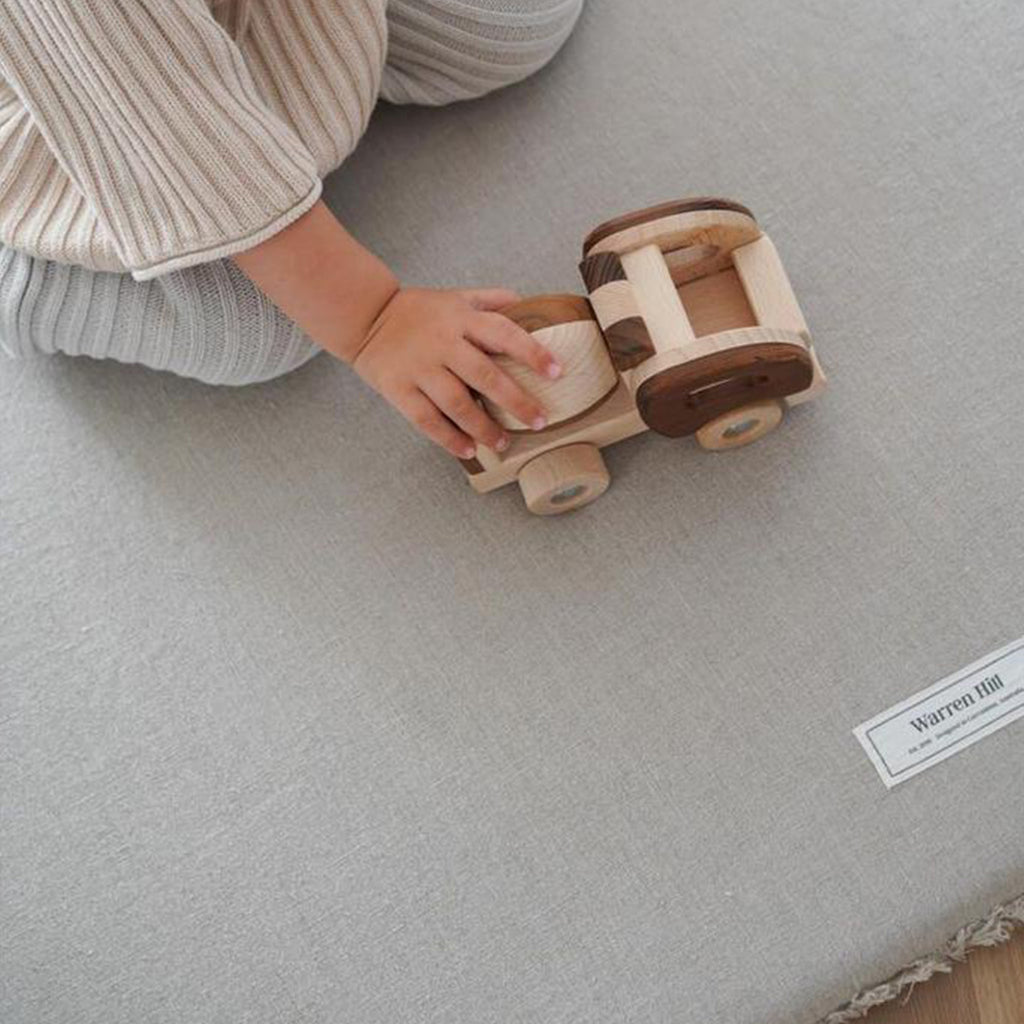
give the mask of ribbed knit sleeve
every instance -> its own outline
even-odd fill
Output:
[[[240,52],[201,0],[0,0],[0,73],[20,99],[36,130],[69,180],[50,204],[39,204],[37,194],[45,189],[43,162],[31,216],[66,217],[68,234],[76,230],[76,219],[92,219],[109,238],[119,260],[139,280],[241,251],[273,235],[313,205],[322,188],[314,157],[293,130],[263,103]],[[95,218],[81,218],[82,201]]]

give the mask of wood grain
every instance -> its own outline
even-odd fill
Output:
[[[1010,942],[1002,946],[973,950],[965,963],[956,966],[951,975],[937,975],[927,982],[917,986],[905,1003],[898,1000],[874,1009],[865,1018],[866,1024],[1024,1024],[1024,932],[1018,931]]]
[[[590,293],[590,301],[605,337],[613,363],[618,370],[622,371],[637,365],[654,353],[654,346],[636,300],[632,284],[626,279],[622,270],[623,277],[606,281]],[[621,264],[616,255],[615,260],[621,271]]]
[[[605,283],[590,293],[590,303],[602,328],[606,329],[617,322],[640,314],[632,285],[625,278]]]
[[[505,374],[538,400],[545,412],[549,424],[554,425],[578,416],[601,402],[618,384],[618,375],[611,361],[604,339],[596,321],[588,318],[561,322],[550,326],[541,326],[531,332],[533,337],[553,354],[563,368],[562,376],[554,380],[538,374],[530,367],[508,356],[496,354],[493,361]],[[488,413],[510,432],[530,430],[529,426],[522,423],[505,409],[483,396],[483,404]],[[534,322],[543,323],[539,316]]]
[[[527,331],[532,332],[543,328],[571,322],[593,320],[593,314],[587,298],[568,293],[533,296],[502,309],[501,313]]]
[[[629,270],[624,259],[629,253],[650,245],[656,246],[671,264],[666,271],[677,285],[724,269],[731,264],[731,251],[758,238],[761,233],[756,221],[746,214],[729,209],[706,209],[670,215],[630,226],[595,241],[586,255],[588,259],[600,253],[615,253],[621,257],[628,276]]]
[[[593,292],[607,283],[623,280],[626,276],[617,253],[607,252],[602,252],[586,258],[578,266],[588,292]]]
[[[812,366],[807,350],[799,345],[782,342],[769,342],[728,349],[670,366],[643,380],[636,390],[637,408],[643,420],[652,430],[669,437],[686,436],[728,412],[755,402],[781,398],[806,389],[812,378]]]
[[[655,349],[643,318],[638,315],[619,321],[605,330],[605,337],[614,366],[621,372],[638,365],[654,354]]]
[[[664,352],[684,347],[692,343],[696,337],[677,290],[669,273],[662,253],[656,245],[650,244],[625,254],[622,258],[622,264],[633,292],[637,307],[653,343],[656,352]]]
[[[729,268],[718,273],[684,284],[677,289],[696,336],[700,337],[738,328],[756,326],[759,322],[748,301],[735,269]],[[773,323],[769,326],[785,326]]]
[[[654,205],[605,221],[590,232],[583,243],[583,251],[585,258],[595,244],[608,237],[630,228],[669,216],[699,211],[724,210],[740,213],[754,220],[753,214],[746,206],[725,198],[713,197],[695,197],[690,199],[676,200]]]
[[[465,477],[475,491],[485,493],[515,481],[521,468],[530,460],[544,452],[578,442],[586,442],[602,448],[647,430],[637,411],[630,389],[621,379],[609,397],[584,416],[540,431],[512,435],[512,443],[500,458],[484,446],[478,448],[485,472]]]
[[[759,323],[763,325],[792,330],[802,334],[808,341],[814,369],[812,384],[804,393],[792,396],[789,401],[790,406],[817,399],[827,387],[827,380],[812,344],[806,322],[776,248],[770,238],[763,235],[757,240],[734,250],[732,256],[735,270]]]

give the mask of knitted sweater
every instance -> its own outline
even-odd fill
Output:
[[[62,0],[0,0],[0,244],[43,258],[98,270],[129,271],[138,280],[243,251],[274,234],[311,207],[320,195],[321,177],[345,159],[363,133],[379,90],[386,43],[385,0]]]

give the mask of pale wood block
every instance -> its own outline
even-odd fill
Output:
[[[777,327],[809,334],[808,327],[773,242],[768,236],[763,235],[755,241],[734,250],[732,254],[733,264],[759,323],[765,326]]]
[[[660,249],[655,245],[647,245],[621,256],[623,266],[656,353],[666,352],[682,348],[692,343],[696,337]]]
[[[601,327],[606,330],[616,323],[629,318],[640,316],[640,312],[632,285],[628,280],[616,280],[603,285],[590,293],[589,298]]]
[[[748,301],[735,269],[729,268],[722,271],[679,286],[678,291],[694,331],[698,337],[738,328],[757,326],[758,321]]]
[[[614,253],[605,252],[584,258],[578,266],[589,294],[605,284],[614,281],[623,280],[625,276],[618,255]]]

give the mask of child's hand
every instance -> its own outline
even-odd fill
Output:
[[[241,270],[318,344],[347,363],[427,436],[460,458],[471,458],[479,442],[500,451],[509,443],[504,430],[474,400],[469,387],[514,416],[519,422],[543,429],[545,409],[494,363],[489,354],[502,353],[546,376],[557,377],[561,371],[551,354],[525,331],[496,311],[518,300],[516,293],[505,290],[449,291],[402,289],[386,265],[349,235],[322,201],[272,238],[232,257]]]
[[[518,326],[496,311],[518,300],[515,293],[501,289],[462,291],[403,289],[395,293],[375,321],[351,366],[425,435],[459,458],[473,458],[478,442],[501,452],[509,444],[505,431],[474,401],[470,387],[536,430],[546,426],[545,409],[497,366],[487,353],[504,353],[544,376],[557,377],[562,370],[549,351]]]

